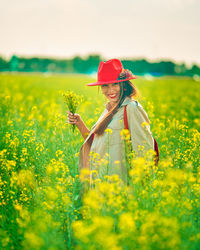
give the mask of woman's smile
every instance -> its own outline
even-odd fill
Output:
[[[111,99],[113,101],[117,101],[119,96],[119,94],[111,94],[107,95],[108,99]]]

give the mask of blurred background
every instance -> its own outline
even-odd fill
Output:
[[[27,0],[0,0],[1,7],[0,12],[0,71],[62,73],[79,73],[92,75],[96,74],[99,62],[113,58],[120,58],[125,68],[129,68],[134,73],[140,75],[151,75],[155,76],[170,75],[192,76],[198,78],[200,74],[200,18],[199,14],[200,6],[200,1],[196,0],[127,0],[121,1],[109,0],[37,0],[33,1]]]

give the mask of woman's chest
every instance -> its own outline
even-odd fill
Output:
[[[116,131],[121,130],[124,128],[124,120],[123,113],[123,109],[121,108],[113,117],[109,124],[108,123],[108,127],[107,128],[111,129],[113,131],[118,130]]]

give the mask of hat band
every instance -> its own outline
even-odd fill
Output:
[[[133,75],[131,71],[127,69],[122,69],[122,70],[117,79],[118,80],[127,79],[131,77],[133,77]]]

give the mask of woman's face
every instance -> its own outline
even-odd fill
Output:
[[[101,88],[102,92],[109,101],[114,104],[115,103],[119,100],[120,92],[120,87],[119,83],[110,83],[112,84],[107,84],[101,85]]]

